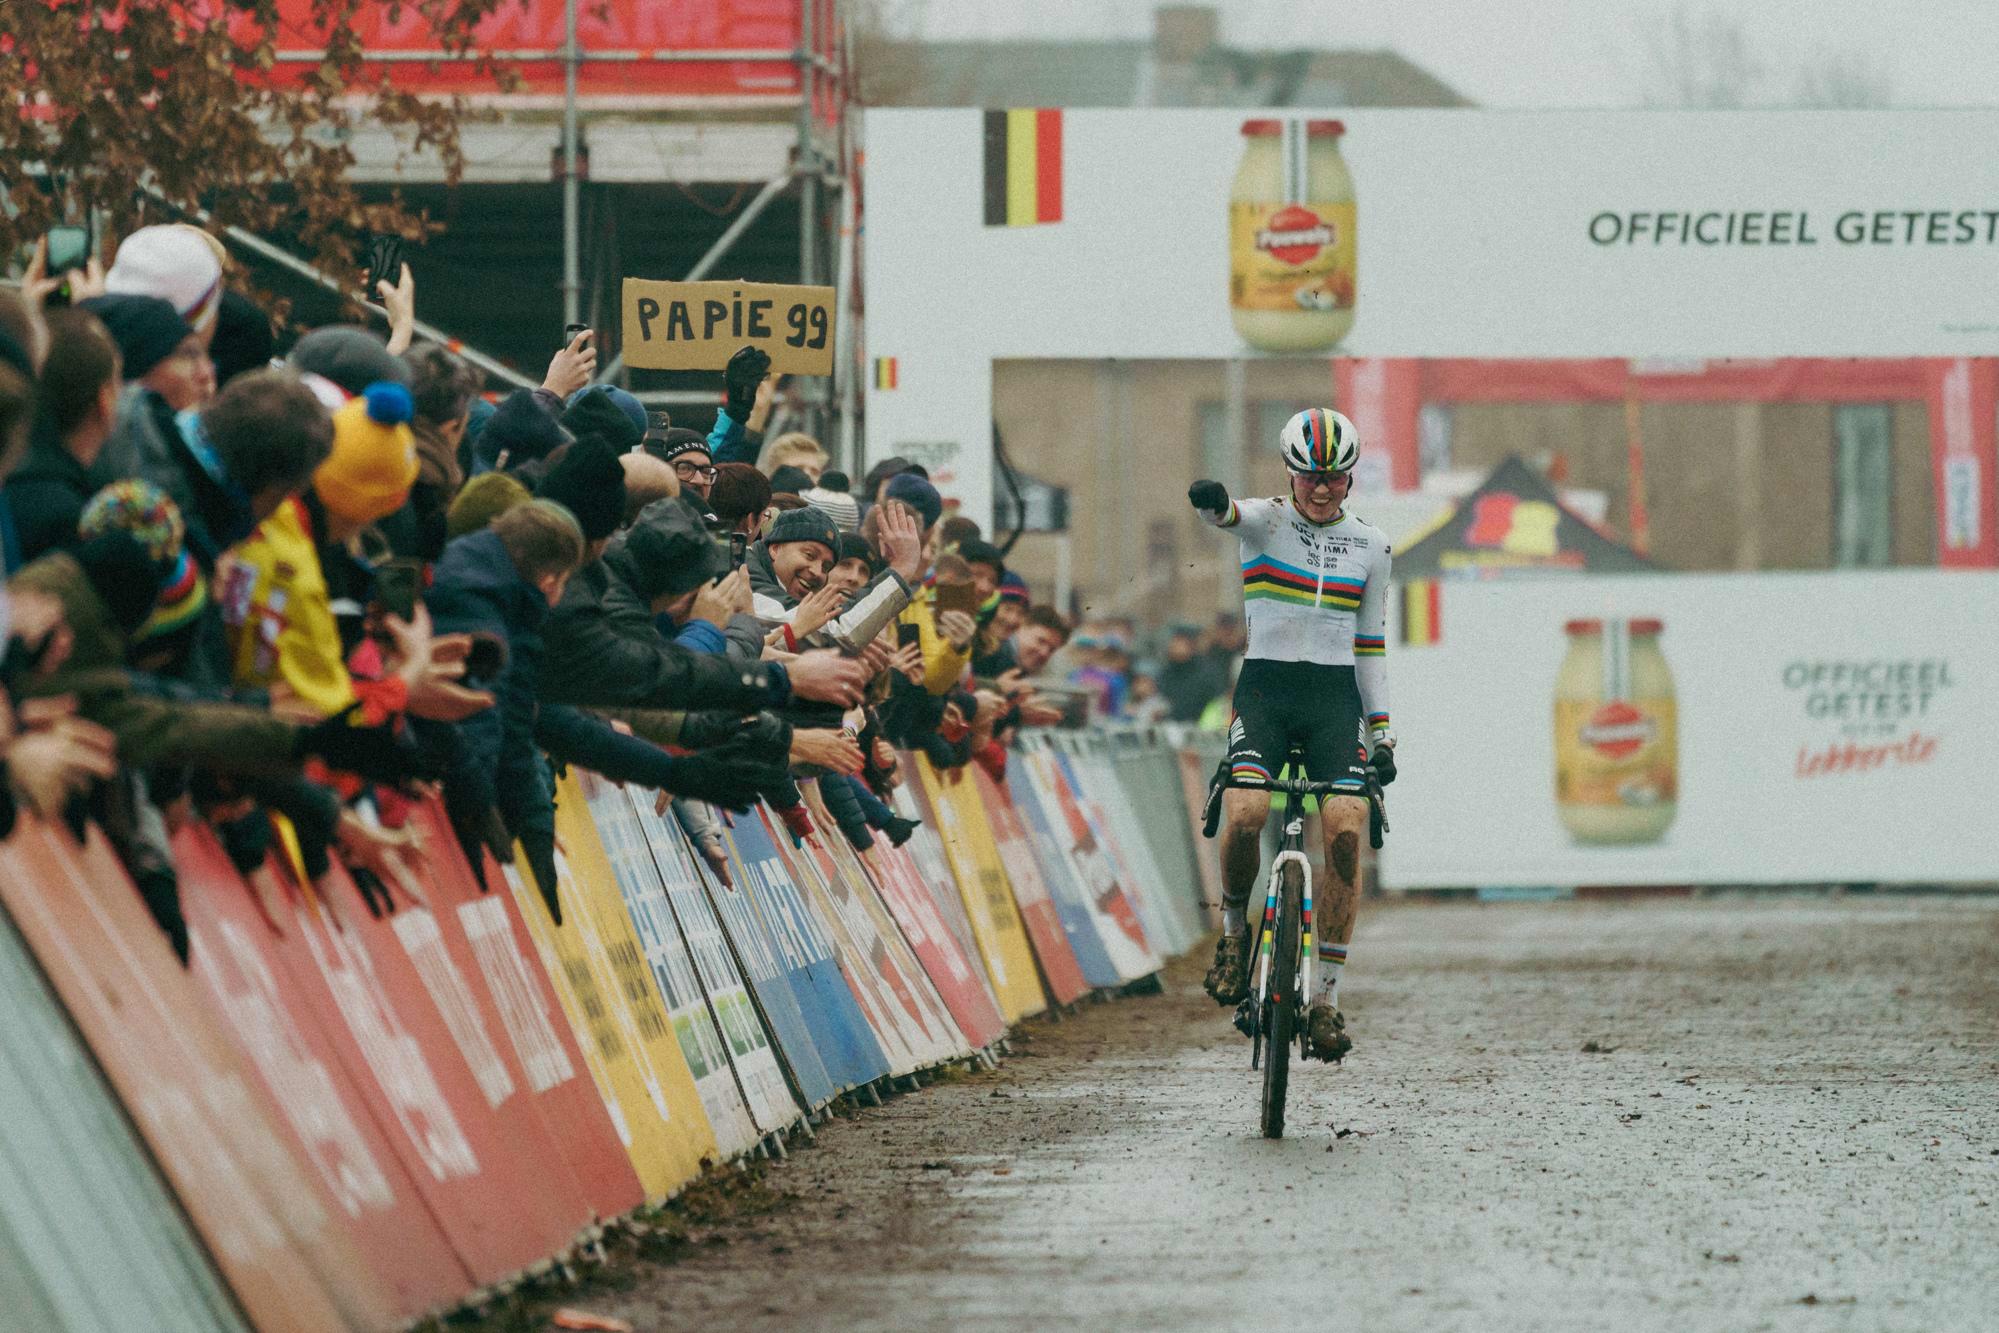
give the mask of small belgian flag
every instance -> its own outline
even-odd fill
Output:
[[[897,358],[891,357],[879,357],[874,359],[874,382],[873,387],[877,390],[893,390],[899,387],[899,370]]]
[[[1409,646],[1437,644],[1441,637],[1441,587],[1436,579],[1417,579],[1402,583],[1402,644]]]
[[[985,112],[983,141],[984,221],[986,226],[1028,226],[1062,221],[1063,201],[1063,112],[1059,109],[1014,109]]]

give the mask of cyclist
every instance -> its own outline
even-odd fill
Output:
[[[1313,895],[1319,986],[1307,1013],[1307,1042],[1317,1058],[1337,1062],[1352,1046],[1336,1001],[1358,905],[1359,847],[1370,811],[1365,796],[1368,762],[1386,782],[1394,772],[1383,637],[1392,553],[1383,533],[1345,510],[1361,445],[1354,423],[1337,411],[1313,407],[1289,419],[1279,440],[1290,483],[1288,496],[1234,501],[1217,481],[1201,480],[1189,487],[1188,500],[1207,522],[1239,535],[1249,646],[1234,692],[1220,855],[1225,890],[1224,927],[1205,985],[1221,1006],[1237,1006],[1248,994],[1251,937],[1245,907],[1259,877],[1261,842],[1271,799],[1267,786],[1294,744],[1301,746],[1308,778],[1354,793],[1329,797],[1319,804],[1325,843],[1325,876]],[[1363,715],[1370,738],[1366,749],[1360,741]]]

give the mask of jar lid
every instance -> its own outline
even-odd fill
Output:
[[[1662,632],[1663,626],[1662,620],[1658,618],[1642,618],[1631,620],[1629,626],[1631,634],[1658,634]]]
[[[1572,619],[1565,623],[1565,632],[1570,635],[1601,634],[1603,627],[1602,621],[1598,619]]]
[[[1244,137],[1274,137],[1282,134],[1283,120],[1265,118],[1248,120],[1243,123],[1241,132]],[[1345,131],[1343,122],[1336,119],[1314,119],[1306,122],[1307,138],[1342,137]]]

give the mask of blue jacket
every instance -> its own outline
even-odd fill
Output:
[[[709,436],[709,452],[714,464],[745,463],[754,466],[761,451],[762,435],[751,436],[744,425],[735,421],[725,407],[718,410],[715,424]]]
[[[494,688],[496,707],[474,714],[457,725],[458,749],[445,778],[445,797],[455,828],[476,828],[488,807],[496,807],[508,832],[522,843],[534,867],[553,860],[554,814],[552,779],[534,741],[542,660],[542,627],[550,611],[543,593],[519,573],[499,537],[484,529],[448,543],[425,598],[437,633],[490,632],[507,643],[508,661]]]

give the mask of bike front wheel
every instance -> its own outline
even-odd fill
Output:
[[[1297,992],[1304,874],[1298,865],[1288,862],[1279,872],[1278,916],[1275,925],[1268,991],[1265,1001],[1263,1088],[1261,1110],[1262,1136],[1274,1139],[1283,1137],[1289,1060],[1295,1036],[1295,1020],[1301,1009]]]

